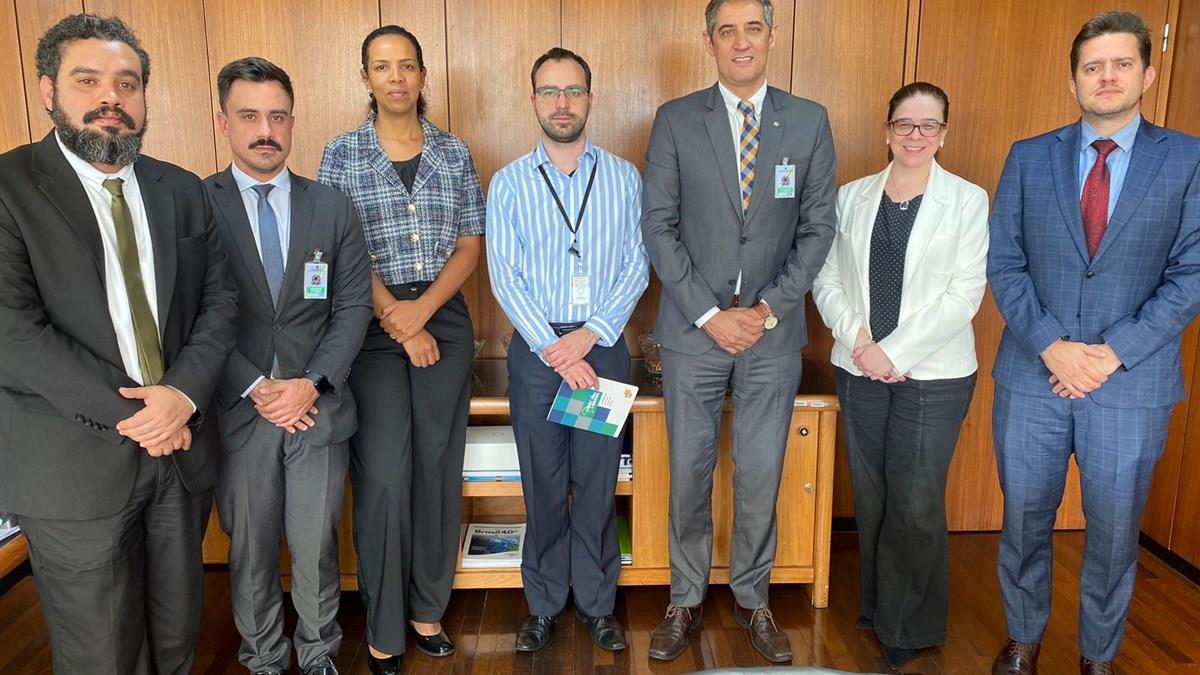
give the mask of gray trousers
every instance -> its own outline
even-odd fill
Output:
[[[689,355],[662,348],[663,384],[669,443],[670,492],[669,507],[669,545],[671,572],[671,603],[680,606],[699,606],[706,594],[711,565],[712,539],[712,487],[726,386],[731,384],[734,411],[732,436],[733,484],[733,529],[731,539],[730,586],[738,605],[749,610],[768,606],[768,592],[776,545],[776,506],[788,432],[803,365],[799,351],[779,357],[765,359],[747,351],[733,356],[716,347],[701,355]]]
[[[270,670],[287,671],[291,662],[289,641],[284,635],[284,607],[279,575],[281,538],[286,534],[292,574],[292,600],[298,616],[294,638],[299,665],[302,670],[337,655],[343,634],[336,620],[340,595],[337,528],[342,515],[345,479],[348,462],[348,443],[325,446],[308,445],[301,434],[290,434],[259,417],[244,442],[234,448],[226,444],[216,494],[221,526],[231,539],[229,565],[234,621],[242,637],[238,660],[251,671]]]
[[[425,326],[437,342],[441,358],[433,367],[414,368],[405,352],[373,319],[348,380],[357,402],[359,430],[351,440],[351,477],[353,489],[354,531],[360,592],[367,609],[366,635],[369,646],[391,655],[405,652],[408,619],[419,622],[439,622],[450,600],[461,536],[462,476],[474,349],[472,323],[461,293],[442,306]],[[428,284],[388,287],[398,300],[415,299]]]
[[[888,384],[835,368],[835,379],[841,406],[853,493],[860,554],[860,606],[862,615],[873,619],[876,635],[886,645],[917,650],[943,643],[946,635],[949,588],[949,558],[945,503],[947,473],[974,388],[976,376],[937,380],[912,380]]]
[[[141,451],[137,478],[126,506],[110,517],[78,521],[17,516],[30,545],[30,558],[52,647],[54,671],[60,675],[185,675],[191,672],[200,622],[203,584],[202,542],[212,502],[212,491],[187,493],[170,458],[152,458]]]
[[[614,498],[622,440],[582,430],[569,428],[546,420],[562,378],[533,354],[519,333],[514,333],[508,356],[511,415],[519,458],[527,524],[521,570],[525,597],[531,614],[554,617],[564,609],[570,589],[579,612],[592,616],[612,615],[620,569],[620,554],[616,532]],[[623,339],[612,347],[594,346],[585,358],[598,376],[623,382],[628,381],[630,359]]]

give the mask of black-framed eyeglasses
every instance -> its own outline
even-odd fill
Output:
[[[535,95],[540,99],[547,102],[556,101],[560,94],[565,94],[568,100],[573,101],[580,100],[589,93],[589,89],[583,86],[576,85],[573,85],[563,88],[552,86],[545,86],[539,87],[534,90]]]
[[[918,129],[921,136],[928,137],[933,137],[938,135],[948,124],[934,120],[924,120],[919,123],[916,123],[908,119],[898,119],[887,122],[887,125],[893,133],[899,136],[908,136],[912,133],[914,129]]]

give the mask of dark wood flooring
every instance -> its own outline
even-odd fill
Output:
[[[616,655],[593,647],[582,624],[570,616],[560,623],[551,646],[534,656],[513,653],[515,631],[527,610],[520,590],[456,591],[444,622],[459,649],[453,658],[435,659],[417,653],[410,643],[405,672],[494,674],[523,673],[565,674],[680,673],[722,667],[764,667],[770,665],[755,654],[732,618],[733,601],[727,587],[713,587],[705,608],[705,628],[675,663],[651,662],[647,656],[649,634],[665,608],[669,595],[665,587],[622,588],[615,612],[627,627],[630,649]],[[827,610],[812,609],[805,586],[779,585],[772,588],[772,604],[777,622],[789,632],[797,665],[813,665],[859,673],[887,672],[873,633],[853,629],[857,611],[857,559],[854,535],[835,535],[832,558],[831,603]],[[995,570],[998,537],[993,534],[959,534],[951,537],[952,593],[948,642],[941,647],[921,653],[904,668],[904,673],[984,675],[1006,635]],[[1200,588],[1144,551],[1118,673],[1127,675],[1200,673]],[[50,651],[32,577],[23,578],[0,597],[0,675],[35,675],[50,672]],[[1056,535],[1053,610],[1040,663],[1042,673],[1054,675],[1077,672],[1076,634],[1078,598],[1077,575],[1084,541],[1081,532]],[[195,674],[228,675],[245,673],[236,660],[239,638],[232,624],[227,573],[217,570],[207,572],[205,615]],[[346,636],[336,664],[343,675],[367,675],[363,609],[357,593],[344,594],[340,618]]]

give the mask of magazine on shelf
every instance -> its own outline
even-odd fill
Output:
[[[620,455],[617,481],[632,481],[632,454],[625,452]]]
[[[620,555],[621,565],[632,565],[632,555],[631,532],[628,517],[624,515],[617,515],[616,519],[617,523],[617,532]]]
[[[514,434],[511,426],[468,426],[462,474],[465,481],[519,481],[520,474]]]
[[[637,394],[638,387],[599,377],[599,389],[583,389],[573,390],[564,380],[561,384],[546,418],[548,421],[616,438],[620,434]]]
[[[505,524],[481,523],[472,523],[467,526],[463,541],[462,558],[463,569],[494,568],[520,568],[525,529],[525,523]]]

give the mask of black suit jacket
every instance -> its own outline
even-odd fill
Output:
[[[128,502],[143,449],[115,432],[116,423],[142,409],[142,403],[119,396],[118,387],[138,385],[124,371],[104,289],[104,259],[99,227],[84,188],[50,132],[43,140],[0,155],[0,510],[44,518],[89,519],[111,515]],[[165,370],[162,384],[178,388],[196,404],[192,450],[171,455],[188,490],[210,489],[216,478],[215,424],[205,415],[233,341],[236,298],[199,178],[179,167],[143,156],[134,165],[146,211],[154,249],[157,302]]]
[[[225,367],[217,395],[221,433],[227,450],[241,446],[248,437],[258,415],[251,400],[240,395],[260,376],[270,373],[277,358],[280,378],[296,378],[310,371],[325,376],[333,388],[319,397],[314,427],[301,433],[311,445],[322,446],[346,440],[357,430],[356,407],[345,378],[360,348],[372,314],[370,266],[363,232],[349,198],[340,191],[291,173],[290,238],[278,307],[273,302],[240,191],[229,168],[204,180],[238,291],[240,307],[236,347]],[[317,250],[328,267],[328,289],[326,299],[304,299],[304,264],[314,261]]]

